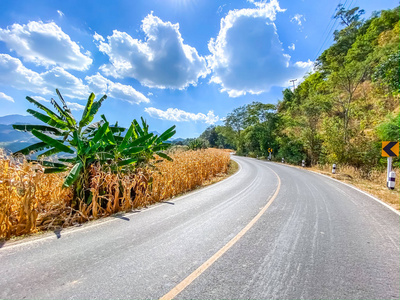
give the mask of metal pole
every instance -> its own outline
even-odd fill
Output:
[[[390,175],[390,173],[392,169],[392,157],[387,157],[387,186],[388,186]]]

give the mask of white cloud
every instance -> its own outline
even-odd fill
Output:
[[[63,18],[64,14],[61,10],[57,10],[57,12],[61,18],[62,16]]]
[[[98,47],[100,51],[108,55],[110,63],[99,67],[106,76],[112,76],[116,78],[129,77],[135,78],[142,84],[149,87],[179,89],[183,89],[190,85],[196,85],[199,77],[205,77],[208,73],[205,59],[199,55],[196,49],[184,43],[183,39],[179,31],[179,24],[173,24],[169,22],[164,22],[152,14],[150,14],[143,19],[141,27],[146,37],[144,41],[133,38],[127,33],[114,30],[112,36],[108,36],[106,42],[96,33],[94,38],[98,43]]]
[[[213,124],[219,120],[219,117],[215,115],[213,111],[209,111],[206,115],[202,113],[196,113],[198,114],[188,112],[175,108],[169,108],[165,111],[153,107],[144,108],[146,112],[152,117],[164,120],[174,121],[176,122],[199,121],[204,122],[208,124]]]
[[[97,73],[96,75],[90,76],[86,76],[85,79],[88,82],[90,90],[97,94],[106,94],[110,97],[123,100],[132,103],[138,104],[142,102],[147,103],[151,101],[145,96],[141,93],[136,90],[130,85],[124,85],[120,83],[116,83],[102,76],[101,74]]]
[[[305,17],[304,16],[300,14],[296,14],[290,21],[293,23],[297,23],[297,25],[302,26],[302,18],[304,22],[305,21],[306,21]]]
[[[95,33],[93,36],[93,37],[95,41],[99,41],[103,42],[105,41],[104,37],[99,34],[96,32]]]
[[[12,102],[14,102],[14,99],[10,96],[9,96],[2,92],[0,92],[0,99],[2,99]]]
[[[14,58],[7,54],[0,54],[0,83],[4,85],[8,85],[18,89],[23,89],[37,93],[42,94],[50,94],[49,88],[45,87],[45,83],[43,79],[40,74],[29,69],[25,67],[19,59]]]
[[[86,106],[76,103],[69,102],[67,101],[66,103],[69,108],[73,111],[83,110],[85,107]]]
[[[46,85],[51,91],[55,91],[56,88],[59,88],[61,93],[66,96],[72,98],[76,97],[80,99],[86,99],[88,96],[88,88],[82,81],[82,80],[74,76],[60,67],[56,67],[48,71],[40,74],[44,81]]]
[[[277,0],[271,0],[271,2],[248,0],[257,7],[230,11],[225,18],[221,19],[220,30],[216,39],[211,39],[208,46],[211,53],[207,58],[208,64],[213,73],[210,82],[221,85],[221,92],[227,92],[231,98],[248,94],[259,94],[267,91],[273,86],[287,86],[289,79],[300,78],[309,70],[304,64],[290,62],[291,57],[283,51],[283,47],[280,41],[274,21],[277,13],[282,11]]]
[[[7,54],[0,54],[0,85],[11,86],[17,89],[25,90],[42,95],[53,95],[58,87],[63,95],[72,98],[86,99],[88,95],[88,87],[83,84],[82,80],[77,78],[60,67],[56,67],[48,71],[42,73],[38,73],[25,67],[20,60]]]
[[[7,54],[0,54],[0,85],[10,86],[20,90],[25,90],[42,95],[54,95],[56,87],[60,90],[61,94],[69,98],[86,99],[91,91],[97,94],[107,94],[110,98],[120,99],[132,103],[138,104],[142,102],[149,103],[150,101],[146,96],[136,90],[131,86],[114,82],[104,77],[98,73],[94,76],[85,76],[86,84],[81,79],[74,76],[60,67],[55,67],[45,72],[38,73],[25,67],[20,60]],[[40,101],[49,102],[41,96],[33,96],[33,98]]]
[[[79,45],[75,42],[66,34],[62,30],[58,25],[53,22],[47,23],[32,21],[25,25],[15,24],[5,29],[0,28],[0,40],[5,42],[8,47],[22,57],[24,61],[30,62],[47,67],[58,65],[65,69],[72,69],[82,71],[87,70],[92,63],[92,59],[86,54],[81,53]]]
[[[32,98],[38,101],[50,103],[50,100],[45,99],[44,97],[38,96],[34,95],[36,96],[29,96]]]
[[[295,50],[295,44],[293,43],[289,46],[288,47],[289,49],[293,51]]]

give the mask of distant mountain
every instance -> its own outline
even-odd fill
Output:
[[[41,124],[42,122],[32,116],[26,116],[20,115],[14,114],[16,115],[8,115],[0,117],[0,147],[12,152],[18,151],[19,150],[39,141],[36,137],[34,137],[31,133],[18,131],[13,129],[12,124]]]
[[[171,138],[170,141],[173,143],[182,142],[186,139],[180,138]]]
[[[6,125],[19,124],[34,124],[34,125],[38,124],[42,124],[42,122],[34,117],[29,115],[25,116],[24,115],[13,114],[13,115],[0,116],[0,124]]]

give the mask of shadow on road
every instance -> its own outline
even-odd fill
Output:
[[[113,215],[110,217],[118,218],[122,220],[129,221],[131,220],[127,217],[121,215],[115,214],[117,215]]]
[[[172,205],[175,205],[175,203],[166,201],[162,202],[168,204]]]
[[[57,239],[60,239],[61,238],[61,234],[62,228],[55,228],[57,229],[53,230],[54,234],[56,235]]]

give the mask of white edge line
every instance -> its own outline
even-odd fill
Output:
[[[305,171],[311,172],[327,178],[335,181],[352,188],[362,193],[383,205],[391,210],[395,213],[400,216],[400,212],[395,209],[386,203],[372,195],[352,185],[341,181],[331,177],[324,174],[318,173],[318,172],[306,169],[304,169],[294,166],[278,163],[277,164],[282,166],[294,168]],[[276,163],[274,162],[268,162],[264,161],[264,162],[269,163]]]
[[[119,221],[119,219],[111,216],[107,216],[107,217],[94,220],[85,223],[80,227],[66,227],[62,235],[66,235],[89,229],[115,221]],[[55,235],[49,232],[44,232],[43,235],[49,235],[47,236],[31,237],[27,237],[28,240],[24,241],[23,239],[19,241],[15,241],[7,245],[7,241],[0,249],[0,253],[4,249],[9,249],[30,244],[44,241],[50,239],[58,239]],[[240,163],[235,160],[235,161],[239,166],[239,170],[234,174],[225,179],[218,182],[192,192],[188,192],[184,195],[174,198],[164,200],[173,203],[188,197],[199,193],[209,189],[227,181],[234,177],[242,171],[242,167]],[[168,204],[163,202],[158,202],[152,205],[148,208],[141,208],[139,211],[143,213],[148,211]],[[124,217],[128,217],[137,213],[138,211],[134,211],[126,213],[118,212],[123,214]],[[92,224],[90,223],[94,221],[97,223]]]

